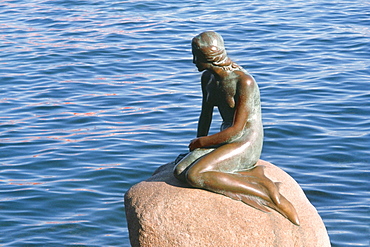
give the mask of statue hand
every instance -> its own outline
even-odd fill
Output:
[[[191,141],[188,147],[189,147],[189,150],[192,151],[203,146],[201,145],[200,141],[200,138],[196,138],[192,140]]]

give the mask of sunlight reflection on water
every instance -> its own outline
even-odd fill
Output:
[[[204,30],[217,30],[222,34],[231,57],[253,74],[260,86],[265,130],[264,148],[262,158],[279,166],[291,174],[300,184],[324,220],[334,246],[367,246],[369,221],[368,210],[368,155],[370,95],[364,84],[370,79],[368,58],[369,34],[368,2],[339,1],[335,4],[317,1],[279,2],[252,2],[220,1],[211,5],[207,2],[131,1],[36,1],[4,1],[0,2],[0,76],[1,80],[0,115],[0,181],[2,185],[0,206],[3,210],[0,219],[3,231],[0,243],[7,245],[43,245],[76,244],[92,246],[128,246],[128,237],[123,206],[123,194],[132,185],[149,177],[157,167],[171,161],[180,153],[185,152],[189,141],[194,138],[201,101],[199,82],[200,75],[192,64],[190,41],[193,36]],[[219,129],[220,118],[215,116],[214,132]]]

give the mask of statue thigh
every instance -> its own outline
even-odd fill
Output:
[[[174,169],[174,172],[175,176],[181,180],[183,181],[186,170],[190,168],[191,165],[199,159],[215,150],[215,148],[199,148],[190,152],[177,163]]]

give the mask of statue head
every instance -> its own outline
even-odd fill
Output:
[[[227,55],[224,45],[223,38],[218,33],[211,31],[207,31],[198,35],[192,39],[192,47],[194,56],[202,56],[206,62],[211,63],[216,66],[221,66],[219,67],[227,66],[232,64],[232,62]]]

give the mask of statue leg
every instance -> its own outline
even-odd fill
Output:
[[[243,144],[235,143],[230,143],[219,147],[195,161],[187,170],[186,177],[187,182],[194,187],[201,188],[220,193],[227,191],[233,193],[237,193],[259,197],[265,200],[272,201],[265,187],[262,183],[255,182],[248,182],[248,176],[243,176],[243,174],[236,173],[241,166],[239,163],[242,159],[242,155],[249,150],[242,150]],[[246,166],[251,168],[254,164],[248,165]],[[265,179],[262,175],[259,179]],[[233,152],[233,156],[229,154]],[[233,151],[238,150],[238,153]]]
[[[186,182],[185,174],[192,164],[200,158],[214,150],[213,148],[206,149],[204,148],[199,148],[190,152],[184,157],[179,161],[176,164],[173,172],[175,177],[181,181]]]
[[[233,195],[242,199],[243,195],[250,196],[258,197],[266,201],[272,201],[266,188],[260,184],[249,180],[257,180],[255,179],[248,178],[232,173],[227,173],[215,171],[210,171],[200,172],[196,171],[196,167],[192,166],[187,173],[187,182],[194,187],[199,188],[206,189],[214,192],[219,193],[226,195]]]
[[[263,168],[252,169],[248,171],[235,171],[240,165],[236,163],[241,161],[237,154],[230,158],[230,150],[238,150],[239,146],[235,143],[231,143],[220,147],[195,161],[186,171],[186,180],[191,186],[208,190],[225,195],[231,198],[243,201],[248,204],[265,212],[270,211],[265,207],[267,206],[277,211],[297,225],[299,224],[297,213],[291,203],[278,193],[278,186],[269,179],[263,173]]]

